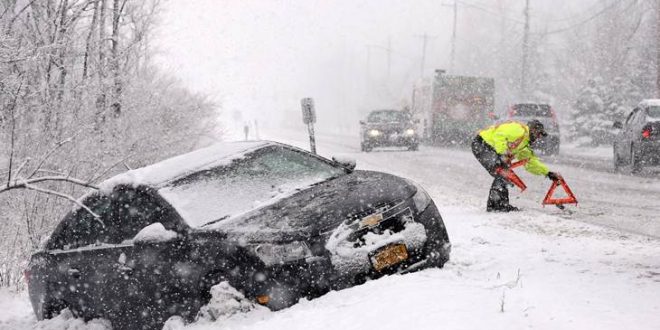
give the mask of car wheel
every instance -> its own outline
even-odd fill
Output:
[[[64,301],[58,300],[56,301],[52,301],[44,302],[44,304],[42,308],[42,318],[45,319],[50,319],[55,317],[60,314],[62,310],[66,309],[68,307],[66,303]]]
[[[635,174],[640,172],[642,168],[642,166],[641,162],[639,158],[639,154],[635,149],[635,145],[631,143],[631,152],[630,161],[631,169],[631,173]]]
[[[449,259],[449,255],[450,251],[446,248],[447,239],[446,238],[446,229],[436,222],[435,228],[427,232],[427,242],[424,248],[424,254],[427,261],[427,265],[430,267],[442,268]]]

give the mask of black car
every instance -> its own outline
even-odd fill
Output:
[[[535,119],[540,121],[543,125],[548,135],[536,141],[532,147],[540,153],[547,155],[556,155],[559,153],[560,145],[560,130],[556,114],[551,106],[547,104],[537,103],[518,103],[510,106],[508,114],[508,119],[526,123],[530,120]]]
[[[360,121],[361,127],[361,150],[367,152],[372,150],[377,147],[387,147],[391,146],[398,147],[406,147],[410,150],[418,150],[419,142],[419,136],[415,127],[415,122],[411,117],[409,112],[394,110],[377,110],[371,112],[367,117],[366,121]]]
[[[272,142],[242,142],[216,145],[121,174],[101,184],[99,189],[80,199],[86,207],[72,211],[59,223],[42,250],[33,255],[26,271],[31,302],[38,319],[51,318],[64,308],[85,319],[104,317],[111,321],[115,329],[137,329],[158,327],[171,315],[181,315],[190,320],[209,297],[210,287],[224,280],[249,298],[272,309],[286,308],[302,297],[314,298],[331,290],[344,288],[384,274],[407,272],[429,267],[442,267],[449,257],[450,245],[442,218],[428,194],[417,184],[402,178],[379,172],[354,170],[355,163],[328,160],[296,148]]]
[[[621,131],[614,137],[613,148],[613,161],[615,170],[619,170],[624,165],[629,165],[633,173],[639,172],[644,166],[660,165],[660,100],[644,100],[638,106],[634,108],[626,118],[625,122],[615,121],[613,126]]]

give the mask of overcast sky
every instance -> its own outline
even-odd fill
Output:
[[[241,112],[241,121],[258,119],[275,123],[284,113],[298,118],[300,97],[315,97],[320,125],[355,127],[353,123],[369,109],[377,107],[401,107],[409,96],[412,83],[421,76],[422,35],[429,34],[424,73],[431,77],[434,68],[448,68],[453,15],[452,7],[444,6],[441,0],[392,1],[388,0],[287,1],[283,0],[169,0],[166,4],[157,41],[160,63],[181,78],[193,89],[212,95],[221,105],[228,126],[241,125],[234,113]],[[506,7],[505,20],[511,23],[513,30],[523,20],[522,11],[523,0],[459,1],[459,56],[466,56],[473,45],[469,39],[473,31],[490,31],[486,21],[502,21],[497,8]],[[591,7],[596,1],[532,0],[534,6],[533,19],[537,22],[569,17]],[[388,73],[388,42],[391,48]]]

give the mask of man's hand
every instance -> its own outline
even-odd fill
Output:
[[[549,172],[547,175],[548,178],[553,181],[557,181],[562,177],[557,173],[553,172]]]
[[[507,168],[509,167],[509,163],[507,160],[506,156],[502,155],[499,155],[498,159],[496,161],[496,166],[502,168]]]

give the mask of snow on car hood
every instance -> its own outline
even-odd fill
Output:
[[[107,194],[113,190],[117,185],[127,185],[135,187],[142,185],[158,187],[166,183],[177,179],[198,171],[229,164],[234,160],[244,157],[248,153],[255,150],[274,143],[267,141],[256,141],[252,142],[230,142],[220,143],[185,154],[170,158],[154,164],[122,173],[111,178],[105,181],[100,184],[101,192]]]
[[[365,211],[376,205],[386,202],[406,200],[415,192],[414,188],[401,178],[386,173],[366,171],[356,171],[300,191],[287,198],[280,199],[268,206],[259,208],[242,215],[212,224],[204,228],[210,230],[219,230],[246,242],[262,242],[296,240],[331,232],[350,215]]]

